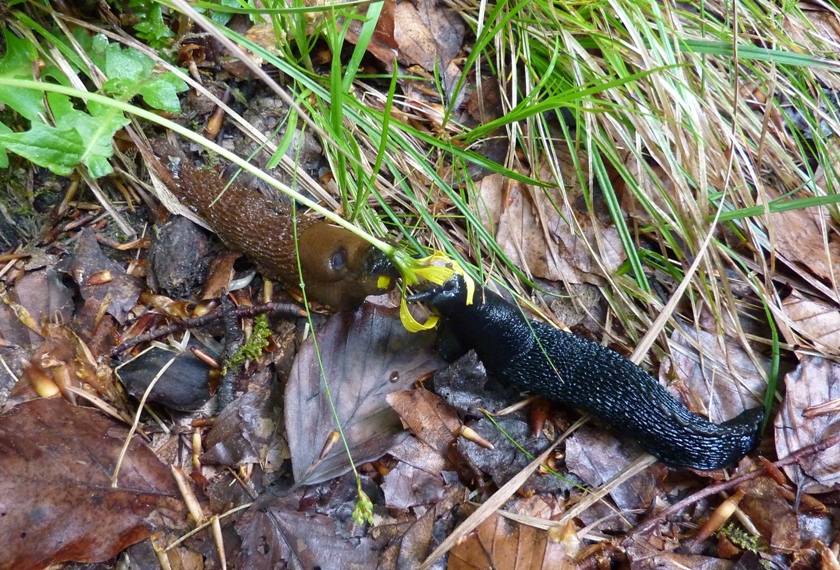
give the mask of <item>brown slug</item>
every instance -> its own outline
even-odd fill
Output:
[[[230,183],[214,171],[197,167],[167,144],[156,144],[155,148],[165,173],[156,168],[172,193],[184,204],[205,220],[229,248],[246,254],[265,277],[278,280],[287,288],[300,289],[300,277],[302,273],[307,299],[340,310],[348,310],[359,306],[366,296],[386,292],[393,287],[398,274],[391,262],[381,251],[346,229],[303,215],[297,215],[297,232],[298,244],[296,252],[292,206],[274,200],[234,182]],[[298,252],[300,257],[301,274],[298,270]]]

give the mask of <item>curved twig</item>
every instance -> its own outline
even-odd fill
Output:
[[[767,470],[764,466],[754,471],[718,484],[711,485],[676,503],[655,516],[642,523],[626,537],[625,542],[641,534],[647,533],[669,516],[675,514],[686,507],[704,498],[729,489],[747,481],[754,479],[766,474]],[[794,464],[807,457],[814,455],[840,443],[840,433],[815,444],[800,449],[788,456],[771,464],[777,467],[783,467]]]
[[[221,310],[217,308],[206,315],[185,320],[167,325],[129,339],[123,342],[111,350],[111,356],[115,357],[141,343],[155,340],[176,332],[191,328],[201,327],[222,318]],[[278,314],[289,317],[302,317],[306,315],[305,311],[298,306],[290,303],[268,303],[254,306],[242,306],[235,309],[236,316],[246,318],[265,313]]]

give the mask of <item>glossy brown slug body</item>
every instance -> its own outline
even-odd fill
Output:
[[[347,310],[359,306],[367,295],[384,293],[393,287],[398,273],[384,254],[364,240],[347,230],[316,219],[298,214],[296,224],[298,243],[296,250],[292,207],[274,200],[234,182],[230,184],[213,171],[196,167],[188,160],[167,152],[160,160],[166,171],[165,181],[171,192],[185,205],[202,217],[220,237],[228,247],[246,254],[265,277],[281,281],[286,288],[298,289],[302,273],[307,298],[338,310]],[[301,274],[298,270],[298,252],[300,256]]]

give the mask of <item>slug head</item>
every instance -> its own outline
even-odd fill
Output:
[[[347,310],[360,306],[366,296],[384,293],[392,289],[398,276],[397,270],[383,253],[361,238],[345,229],[325,223],[316,223],[303,230],[299,237],[300,262],[307,295],[338,310]]]
[[[462,312],[466,306],[467,296],[467,287],[462,277],[457,274],[444,283],[430,288],[416,294],[410,295],[405,299],[409,302],[422,302],[426,303],[437,310],[442,316],[447,317]]]

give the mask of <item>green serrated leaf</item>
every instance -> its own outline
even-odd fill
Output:
[[[180,102],[177,94],[188,89],[186,83],[172,73],[168,72],[163,75],[156,77],[141,87],[139,93],[150,107],[166,111],[175,114],[180,114],[181,111]]]
[[[81,160],[88,168],[90,175],[95,178],[111,173],[112,169],[107,159],[113,155],[112,139],[115,133],[131,122],[122,113],[112,108],[91,102],[87,105],[91,115],[78,111],[70,114],[59,123],[59,127],[73,128],[81,134],[84,145]]]
[[[62,176],[69,176],[80,161],[83,147],[82,138],[76,130],[60,130],[42,123],[32,123],[32,129],[23,133],[12,133],[0,134],[0,144],[10,151],[38,165],[49,169],[56,174]]]
[[[105,72],[109,79],[102,87],[105,92],[117,95],[129,99],[139,93],[150,107],[176,114],[180,113],[181,109],[177,94],[188,89],[186,83],[172,73],[167,73],[154,77],[153,72],[155,65],[152,59],[131,48],[121,49],[118,44],[110,44],[105,50]]]
[[[169,38],[175,37],[173,33],[163,20],[161,5],[147,0],[141,1],[131,1],[129,5],[137,9],[135,13],[142,21],[133,27],[137,33],[138,37],[147,41],[152,48],[159,49],[167,46]]]
[[[120,112],[112,108],[91,102],[88,106],[93,115],[86,113],[75,108],[71,99],[64,95],[52,93],[47,97],[57,127],[51,127],[38,122],[33,122],[31,130],[24,133],[14,133],[6,136],[0,144],[5,144],[9,150],[49,169],[59,175],[65,176],[70,174],[75,166],[81,163],[85,164],[91,176],[97,178],[110,173],[112,169],[108,160],[114,154],[111,142],[115,132],[129,123],[128,119]],[[43,136],[43,141],[37,138]]]
[[[3,29],[6,45],[6,52],[0,63],[0,77],[12,79],[33,79],[32,63],[37,59],[37,53],[34,46],[27,40],[18,38],[7,29]],[[0,102],[5,103],[24,117],[31,120],[38,120],[39,114],[44,113],[44,107],[40,93],[30,90],[20,90],[0,87]]]
[[[115,80],[125,80],[130,83],[137,83],[150,77],[155,65],[152,59],[136,50],[131,48],[121,49],[120,44],[110,44],[105,51],[106,58],[105,69],[105,73],[109,79],[109,83]]]

